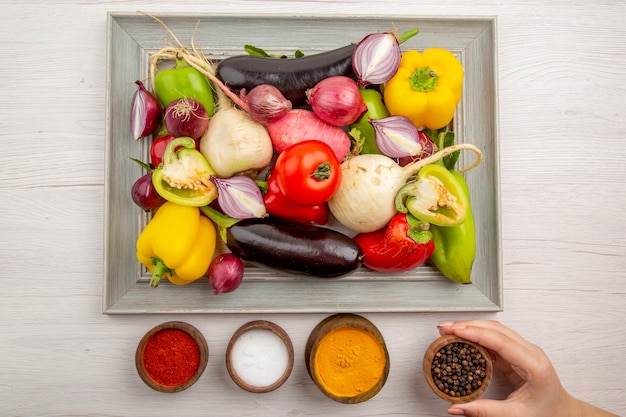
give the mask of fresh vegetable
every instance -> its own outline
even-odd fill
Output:
[[[237,289],[243,281],[244,273],[244,266],[242,260],[231,253],[224,253],[217,256],[211,261],[207,274],[208,280],[214,291],[214,295],[231,292]]]
[[[267,128],[273,145],[276,152],[281,153],[290,145],[307,140],[314,139],[324,142],[332,148],[338,160],[341,161],[348,153],[350,149],[351,143],[350,139],[346,132],[340,128],[329,124],[321,120],[314,112],[304,109],[294,109],[278,120],[267,124]]]
[[[421,147],[421,153],[404,157],[398,158],[397,161],[400,166],[405,166],[412,162],[429,157],[438,151],[438,149],[443,149],[444,147],[453,145],[454,144],[453,140],[450,144],[444,146],[438,147],[424,131],[417,131],[417,137]],[[444,161],[449,158],[456,154],[458,155],[459,151],[441,158]]]
[[[167,201],[160,207],[139,236],[136,243],[136,258],[152,272],[150,287],[157,287],[162,278],[166,278],[171,282],[178,285],[190,283],[204,276],[210,264],[216,246],[216,231],[210,220],[203,216],[198,208],[178,205]]]
[[[275,121],[279,119],[292,110],[292,103],[284,97],[284,96],[276,87],[266,84],[255,86],[248,94],[242,92],[241,97],[247,103],[249,116],[254,120],[262,124]]]
[[[222,211],[229,216],[237,219],[256,218],[261,218],[267,215],[266,208],[263,201],[263,197],[260,189],[256,182],[250,177],[238,175],[225,179],[213,175],[210,180],[217,186],[218,194],[218,203]]]
[[[306,225],[288,222],[270,217],[262,219],[248,219],[239,221],[228,217],[209,207],[200,208],[218,227],[220,236],[232,253],[244,260],[265,268],[289,275],[301,275],[324,278],[343,277],[356,271],[362,264],[363,253],[358,245],[348,236],[335,230],[313,225]]]
[[[272,169],[268,174],[266,186],[266,191],[263,195],[263,200],[267,211],[270,216],[282,219],[287,221],[304,224],[312,224],[325,225],[329,219],[329,212],[328,205],[324,204],[311,206],[303,206],[295,204],[286,198],[281,191],[276,180],[276,176]]]
[[[440,48],[430,48],[421,53],[415,50],[409,50],[403,54],[396,74],[385,84],[384,93],[384,101],[391,115],[403,115],[408,118],[418,127],[424,126],[431,129],[439,129],[450,123],[461,97],[464,74],[462,64],[450,51]]]
[[[387,32],[385,33],[376,33],[368,35],[357,44],[353,57],[352,65],[361,85],[374,84],[382,84],[389,80],[396,72],[400,61],[401,53],[400,45],[394,33]]]
[[[170,141],[165,149],[162,163],[153,172],[153,183],[156,190],[161,196],[167,200],[178,204],[198,207],[208,204],[217,197],[217,188],[210,179],[215,172],[201,153],[195,149],[196,143],[191,137],[181,137]],[[180,145],[181,149],[176,150]]]
[[[418,33],[418,29],[414,28],[398,36],[394,33],[388,32],[369,34],[358,43],[353,54],[352,63],[354,71],[361,85],[378,84],[382,84],[389,80],[396,72],[400,61],[401,55],[400,44]]]
[[[428,223],[418,220],[410,214],[398,213],[391,220],[387,227],[377,231],[357,234],[353,239],[360,246],[364,253],[363,264],[373,270],[384,273],[403,272],[411,270],[425,263],[433,252],[435,246],[430,232]]]
[[[312,206],[324,204],[331,198],[340,186],[342,172],[342,168],[333,151],[326,143],[316,140],[309,140],[290,145],[278,157],[275,163],[274,170],[276,180],[283,195],[294,204],[305,206]]]
[[[382,95],[378,90],[371,88],[360,88],[360,92],[367,110],[358,121],[350,126],[349,134],[353,137],[357,144],[358,153],[363,154],[380,154],[381,152],[376,145],[375,138],[375,131],[369,120],[378,120],[390,115],[384,104],[382,99]]]
[[[306,104],[306,90],[312,88],[319,82],[328,77],[338,75],[353,76],[352,63],[352,54],[356,46],[352,44],[341,48],[317,54],[305,56],[300,58],[288,58],[284,59],[269,57],[242,55],[227,58],[219,62],[217,66],[217,75],[229,88],[237,92],[244,90],[250,91],[256,86],[264,84],[272,85],[279,89],[286,98],[291,101],[294,107]]]
[[[446,147],[451,146],[455,143],[455,133],[450,129],[450,125],[438,130],[426,129],[422,131],[432,142],[438,149],[442,149]],[[460,155],[460,151],[451,153],[435,163],[445,166],[449,170],[454,170],[456,164]]]
[[[408,183],[401,188],[396,195],[395,204],[398,211],[404,213],[410,213],[417,218],[434,225],[447,227],[460,225],[464,220],[469,206],[469,200],[465,193],[463,185],[457,177],[441,165],[431,164],[420,169],[415,180]]]
[[[331,212],[341,224],[358,233],[375,231],[385,226],[397,212],[395,205],[395,196],[402,186],[423,167],[438,160],[451,153],[461,149],[469,149],[476,153],[477,159],[467,170],[471,169],[482,161],[482,152],[472,144],[457,144],[441,150],[427,158],[414,162],[402,167],[390,158],[383,155],[369,154],[356,156],[347,160],[342,163],[342,180],[339,189],[328,202]]]
[[[368,110],[364,103],[357,83],[351,78],[344,76],[333,76],[324,79],[318,83],[311,89],[306,92],[307,96],[307,100],[315,114],[322,120],[332,125],[339,126],[346,126],[356,121],[358,117]]]
[[[145,88],[144,83],[139,80],[135,81],[138,87],[133,96],[131,103],[131,113],[130,118],[131,132],[135,140],[151,135],[159,128],[161,122],[162,112],[162,107],[157,98]]]
[[[177,57],[175,60],[175,67],[170,69],[163,69],[158,71],[153,77],[153,89],[157,97],[163,106],[166,107],[173,101],[183,98],[194,99],[201,103],[210,118],[214,113],[214,99],[212,89],[208,78],[197,69],[189,65],[184,58]],[[156,71],[156,65],[165,55],[157,53],[151,57],[152,72]]]
[[[469,200],[469,190],[466,182],[463,176],[457,171],[451,171],[457,182],[463,186],[465,196],[468,200],[468,204],[465,219],[460,225],[451,227],[443,227],[431,225],[431,231],[435,245],[435,249],[430,260],[442,273],[445,276],[454,282],[460,284],[466,284],[471,283],[471,277],[472,269],[476,253],[476,239],[474,219],[473,214]]]
[[[271,139],[266,129],[259,123],[251,119],[247,113],[232,106],[226,108],[222,107],[213,117],[207,130],[200,140],[200,150],[217,175],[224,178],[249,171],[261,170],[271,162],[274,152]]]
[[[164,136],[160,136],[154,139],[151,144],[150,149],[150,160],[152,167],[158,167],[162,160],[164,152],[169,142],[175,139],[175,137],[171,135],[167,134]]]
[[[131,196],[135,204],[146,212],[153,210],[161,206],[166,200],[157,193],[152,182],[152,171],[150,171],[136,180],[131,189]]]
[[[421,154],[422,148],[419,138],[419,133],[417,129],[410,120],[403,116],[391,116],[376,120],[369,120],[374,129],[377,148],[385,155],[394,158],[401,158]]]
[[[184,136],[196,139],[200,138],[208,128],[209,122],[209,116],[203,105],[199,101],[185,97],[171,102],[167,105],[164,115],[164,122],[168,132],[173,136],[178,137]]]

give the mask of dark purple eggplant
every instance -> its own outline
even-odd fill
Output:
[[[344,47],[321,53],[297,58],[279,58],[245,55],[241,55],[227,58],[219,62],[217,68],[217,75],[226,85],[238,94],[243,89],[249,91],[260,84],[269,84],[279,89],[284,96],[291,101],[294,107],[306,104],[306,90],[312,88],[320,81],[331,76],[341,75],[355,78],[356,76],[352,67],[352,55],[356,46],[354,43]]]
[[[247,219],[238,222],[228,228],[226,244],[232,253],[243,259],[256,265],[278,271],[282,274],[326,278],[342,277],[353,273],[362,265],[363,253],[359,246],[348,236],[334,230],[317,226],[292,223],[273,218]]]

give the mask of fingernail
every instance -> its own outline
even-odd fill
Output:
[[[465,414],[463,409],[455,408],[449,408],[447,412],[448,412],[449,415],[464,416]]]
[[[451,327],[454,323],[455,322],[450,321],[446,321],[438,324],[437,327],[438,329],[447,328]]]

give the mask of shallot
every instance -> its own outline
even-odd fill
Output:
[[[311,89],[306,92],[308,102],[311,106],[315,114],[322,120],[330,124],[337,126],[346,126],[356,121],[367,109],[357,84],[354,80],[346,76],[331,76],[319,82]]]
[[[231,253],[224,253],[215,257],[211,262],[207,272],[208,280],[214,291],[214,295],[231,292],[237,289],[243,281],[244,271],[243,261],[238,257]]]
[[[397,212],[395,201],[396,194],[405,183],[423,167],[461,149],[468,149],[476,153],[478,159],[464,171],[468,171],[482,162],[482,152],[473,145],[465,143],[450,146],[424,159],[419,160],[402,167],[389,157],[377,154],[365,154],[356,156],[347,160],[342,163],[342,180],[339,189],[328,202],[331,212],[342,225],[358,233],[372,232],[380,229],[386,225]]]
[[[291,101],[287,100],[281,92],[274,86],[267,84],[262,84],[255,87],[246,94],[242,92],[241,97],[247,103],[249,116],[257,122],[264,124],[278,120],[286,114],[292,109]]]
[[[167,201],[162,196],[157,193],[152,181],[152,171],[150,171],[135,181],[131,189],[131,195],[134,203],[139,207],[145,211],[148,212],[159,207]]]

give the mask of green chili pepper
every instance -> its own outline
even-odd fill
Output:
[[[376,145],[374,128],[369,122],[370,118],[376,120],[390,116],[383,102],[381,93],[374,89],[361,88],[360,91],[365,104],[368,109],[358,121],[350,126],[350,135],[360,144],[360,154],[382,154]]]
[[[180,205],[201,207],[207,205],[217,197],[217,189],[215,185],[210,179],[215,173],[204,156],[195,149],[195,141],[188,137],[179,137],[169,142],[164,152],[162,162],[153,172],[152,179],[156,192],[167,200]],[[175,150],[178,146],[181,149]]]
[[[455,171],[451,171],[451,173],[462,187],[468,202],[465,219],[460,225],[451,227],[443,227],[431,225],[430,230],[432,234],[435,245],[435,249],[429,260],[442,272],[442,274],[454,282],[461,284],[467,284],[471,283],[471,273],[476,251],[476,241],[474,219],[469,200],[469,190],[466,182],[463,176],[459,173]]]
[[[173,101],[184,97],[194,99],[201,103],[205,108],[210,118],[214,113],[214,101],[213,92],[209,81],[207,77],[196,69],[190,66],[182,59],[176,59],[176,66],[171,69],[166,69],[158,71],[154,78],[154,86],[155,94],[164,108]]]
[[[463,186],[455,176],[443,166],[436,164],[430,164],[420,169],[415,181],[409,182],[398,191],[395,200],[397,210],[403,213],[409,212],[418,219],[439,226],[448,227],[460,225],[465,220],[469,200],[464,191]]]

